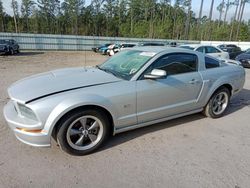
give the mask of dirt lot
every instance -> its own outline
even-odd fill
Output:
[[[250,70],[246,70],[247,75],[245,87],[241,94],[232,100],[230,107],[225,116],[215,120],[203,117],[201,114],[197,114],[162,123],[125,133],[119,134],[111,138],[105,147],[93,154],[81,157],[70,156],[62,152],[54,143],[52,148],[37,148],[26,145],[18,141],[11,130],[7,126],[2,114],[2,109],[8,98],[6,90],[9,85],[19,79],[29,75],[63,67],[84,66],[85,52],[24,52],[19,55],[11,56],[0,56],[0,187],[99,187],[116,188],[131,187],[135,188],[156,187],[193,187],[248,188],[250,183]],[[102,62],[106,57],[90,52],[86,52],[86,65],[92,65]]]

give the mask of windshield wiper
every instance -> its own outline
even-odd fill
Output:
[[[101,70],[111,74],[117,77],[122,78],[122,77],[118,75],[118,74],[114,72],[109,69],[102,68],[98,65],[96,65],[97,68]]]

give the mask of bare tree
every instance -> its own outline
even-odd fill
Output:
[[[201,0],[201,2],[199,12],[199,16],[197,26],[196,38],[198,38],[198,34],[199,32],[197,31],[200,31],[200,27],[202,15],[203,7],[204,0]],[[202,33],[200,36],[200,40],[202,40]]]
[[[208,21],[209,19],[209,26],[208,24],[209,29],[207,30],[208,32],[207,36],[207,40],[210,40],[211,38],[212,27],[211,24],[212,16],[213,12],[214,0],[212,0],[211,3],[209,15]]]
[[[222,19],[222,15],[225,5],[225,0],[221,0],[223,1],[217,6],[217,10],[219,11],[219,15],[218,28],[220,25],[220,23]]]
[[[233,3],[233,5],[236,5],[235,11],[233,19],[231,28],[230,33],[230,37],[229,39],[231,42],[232,38],[233,32],[236,19],[237,14],[238,12],[239,4],[239,0],[235,0]]]
[[[22,0],[21,10],[22,16],[24,20],[24,31],[27,31],[25,32],[29,31],[29,17],[32,13],[32,7],[34,4],[35,3],[31,0]]]
[[[236,35],[236,40],[238,40],[238,37],[240,29],[241,24],[244,11],[246,3],[249,3],[250,1],[248,0],[241,0],[241,5],[242,5],[239,11],[238,16],[238,23]]]
[[[224,17],[223,24],[224,26],[226,24],[227,14],[229,9],[232,4],[233,3],[228,0],[226,4],[226,8]]]
[[[0,0],[0,32],[4,32],[5,31],[4,26],[4,9],[2,3],[2,1]]]
[[[187,16],[186,22],[185,25],[185,29],[184,38],[187,39],[188,39],[189,33],[190,24],[191,16],[191,10],[192,6],[191,8],[192,0],[187,0],[184,2],[184,6],[188,7]]]
[[[13,10],[13,15],[15,27],[15,32],[18,33],[18,26],[17,22],[18,16],[18,4],[16,0],[12,0],[11,2],[11,6]]]

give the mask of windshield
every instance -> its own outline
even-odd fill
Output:
[[[0,40],[0,44],[6,44],[6,41],[4,40]]]
[[[96,66],[100,69],[121,78],[126,80],[130,80],[134,74],[136,74],[148,61],[150,59],[156,54],[152,52],[146,52],[134,50],[125,50],[127,51],[122,51],[118,53],[114,56],[99,66]]]

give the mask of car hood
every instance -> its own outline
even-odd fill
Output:
[[[80,89],[82,88],[100,85],[121,81],[121,79],[114,76],[96,68],[86,68],[80,67],[82,68],[74,68],[62,69],[35,75],[30,77],[25,78],[16,82],[9,87],[8,92],[10,98],[17,101],[21,103],[28,103],[35,100],[51,95],[69,91],[76,89]]]
[[[241,54],[236,57],[237,60],[246,59],[250,59],[250,54],[244,53]]]
[[[9,44],[3,43],[1,45],[0,43],[0,47],[4,47],[8,45]]]

